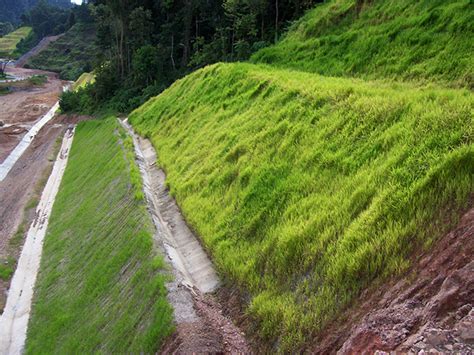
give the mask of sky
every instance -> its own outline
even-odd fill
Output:
[[[72,0],[70,1],[77,4],[81,4],[82,2],[82,0]]]

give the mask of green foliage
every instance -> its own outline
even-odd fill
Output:
[[[29,83],[35,86],[41,86],[45,84],[48,80],[47,76],[45,75],[34,75],[28,78]]]
[[[169,276],[162,270],[163,260],[154,253],[152,238],[153,228],[143,201],[136,196],[138,185],[133,159],[125,158],[131,154],[127,143],[122,143],[120,129],[114,117],[106,120],[82,122],[77,128],[67,167],[51,215],[36,286],[31,318],[29,323],[26,350],[27,354],[46,353],[118,353],[156,353],[165,338],[172,332],[172,308],[167,304],[164,283]]]
[[[0,37],[2,37],[14,31],[14,29],[13,25],[9,22],[0,22]]]
[[[26,67],[58,72],[63,80],[77,80],[82,73],[91,71],[98,52],[98,50],[94,42],[95,38],[95,28],[94,24],[84,23],[77,23],[60,38],[53,42],[45,49],[35,56],[28,60]]]
[[[287,35],[278,45],[263,49],[253,56],[252,61],[333,76],[355,76],[372,79],[389,78],[399,80],[435,80],[451,86],[474,88],[474,40],[474,4],[471,0],[395,1],[368,1],[359,9],[354,0],[334,0],[315,8],[293,25]]]
[[[46,0],[39,0],[33,8],[24,15],[24,22],[30,25],[37,36],[40,38],[51,35],[56,35],[64,32],[68,29],[67,27],[69,15],[69,11],[55,6],[51,6]]]
[[[32,31],[31,27],[22,27],[12,32],[5,36],[0,38],[0,57],[12,57],[17,45],[20,41],[28,36]]]
[[[8,21],[15,25],[19,25],[25,18],[24,14],[27,12],[38,3],[38,0],[0,0],[0,22],[4,22]],[[51,5],[58,7],[65,8],[70,8],[72,5],[70,0],[48,0],[47,2]]]
[[[260,334],[268,344],[277,340],[281,350],[289,351],[308,340],[371,283],[407,270],[413,250],[430,244],[451,227],[474,192],[474,97],[471,91],[365,81],[355,79],[327,78],[313,74],[245,64],[220,64],[206,68],[184,78],[131,114],[129,120],[141,135],[150,137],[158,152],[160,163],[166,171],[168,183],[190,225],[199,233],[220,270],[237,284],[249,290],[252,296],[248,312],[259,321]]]
[[[95,81],[95,75],[92,73],[83,73],[75,82],[73,85],[73,90],[75,91],[81,88],[83,88],[94,83]]]
[[[4,281],[9,281],[12,276],[14,272],[15,263],[15,259],[11,257],[5,258],[7,259],[0,258],[0,279]]]
[[[16,48],[13,53],[13,57],[15,58],[19,58],[30,50],[36,45],[38,44],[39,40],[38,36],[33,32],[35,31],[31,31],[25,38],[23,38],[17,43]]]

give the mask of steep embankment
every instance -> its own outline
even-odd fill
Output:
[[[62,36],[58,39],[50,44],[38,54],[28,60],[25,67],[39,69],[56,72],[60,74],[61,79],[68,80],[76,80],[82,73],[91,71],[93,61],[95,60],[98,51],[95,42],[95,38],[96,34],[94,24],[77,23]]]
[[[420,1],[403,0],[393,1],[335,0],[316,7],[292,26],[289,32],[279,44],[262,50],[253,56],[253,61],[333,76],[355,76],[374,79],[386,77],[398,80],[436,81],[457,87],[461,86],[474,88],[474,62],[472,58],[474,51],[474,3],[469,0],[442,0]]]
[[[152,353],[157,351],[164,338],[172,332],[172,308],[167,304],[164,283],[167,277],[163,270],[164,262],[160,256],[154,255],[152,243],[152,225],[143,200],[140,176],[133,157],[133,145],[113,118],[102,121],[88,121],[78,125],[67,168],[53,208],[45,241],[41,263],[34,296],[32,313],[27,336],[26,352],[31,354],[40,353],[121,353],[125,350],[132,353]]]
[[[140,134],[150,137],[157,149],[160,163],[166,171],[170,188],[188,221],[202,237],[220,270],[237,285],[250,292],[249,314],[258,320],[258,333],[268,343],[287,351],[307,342],[326,325],[366,287],[407,270],[414,251],[426,250],[456,223],[474,190],[474,149],[473,94],[469,91],[324,77],[318,75],[247,64],[220,64],[203,69],[177,82],[173,86],[132,113],[129,120]]]

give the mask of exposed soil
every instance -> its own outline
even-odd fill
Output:
[[[43,86],[24,88],[21,90],[17,90],[7,95],[0,96],[0,121],[4,126],[0,128],[0,163],[4,160],[22,138],[27,129],[47,112],[56,103],[65,83],[57,78],[57,74],[38,70],[31,70],[22,68],[8,67],[6,71],[10,74],[20,76],[27,76],[44,74],[48,76],[48,82]]]
[[[245,337],[245,333],[240,330],[231,320],[229,316],[225,315],[223,308],[217,298],[210,294],[202,294],[194,288],[192,291],[194,308],[198,316],[197,320],[193,322],[188,322],[178,323],[175,334],[165,343],[160,352],[162,354],[195,354],[210,353],[249,354],[252,352]]]
[[[347,312],[344,318],[326,329],[323,335],[315,340],[310,352],[319,353],[340,353],[344,354],[371,353],[378,351],[394,351],[402,353],[450,353],[471,354],[474,350],[474,208],[470,208],[463,216],[456,228],[446,235],[437,243],[432,251],[421,257],[412,270],[405,278],[382,286],[375,290],[371,289],[362,294],[358,303]]]
[[[50,44],[50,43],[55,41],[60,38],[63,34],[59,34],[61,35],[53,36],[49,36],[44,38],[32,49],[27,53],[22,56],[16,61],[15,66],[18,67],[23,67],[30,58],[38,54]]]

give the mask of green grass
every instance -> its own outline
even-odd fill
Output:
[[[137,189],[141,189],[141,181],[135,181],[136,166],[131,158],[131,147],[123,142],[127,139],[114,118],[105,120],[82,122],[77,128],[67,167],[53,209],[46,237],[27,336],[26,352],[30,354],[43,353],[67,354],[72,353],[153,353],[158,350],[164,338],[172,332],[172,310],[166,300],[166,291],[164,285],[169,276],[163,269],[163,259],[155,254],[152,241],[153,228],[142,198],[136,197]]]
[[[12,32],[5,36],[0,38],[0,57],[12,57],[13,53],[15,50],[17,45],[20,41],[28,36],[32,31],[31,27],[22,27]]]
[[[74,91],[76,91],[81,88],[83,88],[90,84],[93,84],[95,81],[95,75],[91,73],[83,73],[75,82],[73,86]]]
[[[332,76],[354,76],[373,79],[389,78],[398,80],[435,81],[451,86],[474,88],[474,3],[470,0],[427,0],[367,1],[358,15],[354,0],[333,0],[310,11],[301,19],[293,25],[287,35],[279,44],[262,50],[253,56],[253,62],[266,63],[281,67],[297,69]]]
[[[52,43],[37,55],[28,60],[26,67],[52,71],[60,74],[61,79],[74,81],[78,79],[82,73],[90,71],[98,52],[97,46],[95,44],[95,28],[93,24],[89,24],[77,23],[61,37]]]
[[[409,84],[369,82],[357,79],[327,78],[319,75],[248,64],[219,64],[200,70],[175,83],[167,90],[132,113],[129,120],[139,133],[150,138],[157,149],[160,163],[167,172],[167,181],[187,220],[202,238],[219,269],[239,286],[248,290],[252,296],[248,311],[258,322],[260,334],[267,344],[278,344],[281,350],[293,350],[310,339],[352,301],[364,287],[407,270],[413,251],[428,247],[454,223],[474,192],[474,95],[468,90],[444,89],[436,86],[418,87]]]
[[[29,78],[28,79],[29,83],[30,83],[35,86],[43,86],[46,82],[47,84],[48,79],[46,75],[34,75]]]
[[[10,280],[14,272],[14,267],[16,262],[14,258],[12,257],[5,258],[7,259],[0,258],[0,279],[6,281]]]

